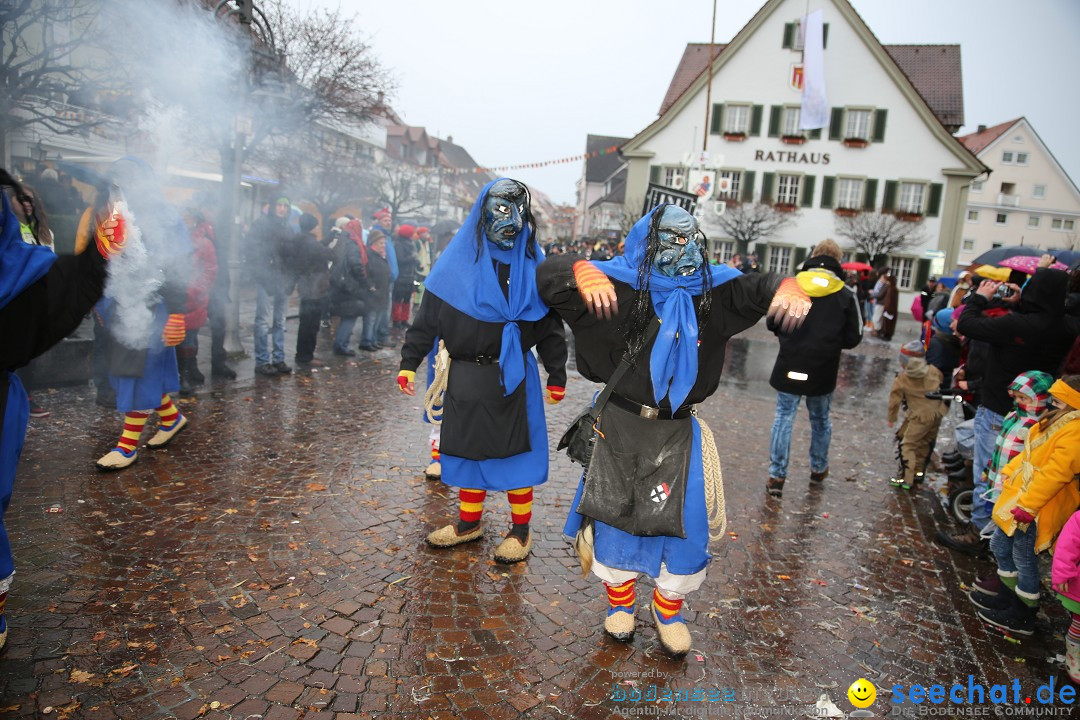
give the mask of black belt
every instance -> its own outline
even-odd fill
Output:
[[[481,356],[465,357],[451,356],[451,360],[458,361],[470,362],[482,365],[495,364],[499,362],[499,356]]]
[[[695,405],[683,406],[673,413],[670,409],[658,408],[640,404],[613,392],[608,399],[609,402],[623,409],[641,416],[647,419],[658,419],[662,420],[683,419],[691,416],[695,409]]]

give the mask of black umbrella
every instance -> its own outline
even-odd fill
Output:
[[[995,265],[1009,258],[1019,256],[1029,256],[1040,257],[1044,252],[1043,250],[1025,246],[1008,246],[995,248],[983,253],[972,261],[973,264],[982,265]]]
[[[1076,262],[1080,261],[1080,251],[1073,250],[1051,251],[1048,253],[1052,255],[1060,262],[1068,266],[1072,267]]]

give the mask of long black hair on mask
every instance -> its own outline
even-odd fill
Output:
[[[624,335],[629,353],[637,353],[644,343],[646,330],[654,314],[650,291],[650,279],[656,255],[660,247],[658,229],[668,203],[658,207],[650,219],[646,250],[644,257],[638,267],[638,287],[624,326]],[[704,259],[700,270],[701,280],[701,299],[697,309],[699,335],[708,322],[712,302],[711,291],[711,265]],[[701,233],[703,247],[707,249],[707,238]]]
[[[0,186],[10,189],[9,202],[13,205],[18,203],[19,207],[16,215],[26,213],[22,202],[29,202],[31,210],[26,220],[37,245],[44,245],[50,242],[50,234],[47,219],[44,208],[32,188],[26,187],[13,177],[7,170],[0,168]],[[14,206],[11,211],[15,212]]]
[[[520,187],[524,195],[523,229],[529,229],[529,235],[525,251],[527,257],[532,258],[536,256],[537,238],[537,232],[535,220],[531,208],[531,196],[527,186],[513,179],[514,183]],[[479,260],[485,237],[483,210],[476,226],[476,260]],[[486,202],[487,193],[481,201],[481,209]]]

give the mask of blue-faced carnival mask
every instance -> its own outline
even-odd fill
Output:
[[[704,261],[702,246],[704,238],[699,229],[697,221],[691,214],[684,209],[671,204],[665,208],[661,219],[657,227],[659,246],[654,259],[654,269],[669,277],[692,275],[700,269]]]
[[[487,238],[501,249],[506,250],[513,248],[517,238],[523,228],[527,199],[525,188],[518,182],[511,180],[500,180],[493,185],[489,191],[484,203],[484,227]]]

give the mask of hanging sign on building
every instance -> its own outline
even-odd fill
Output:
[[[642,212],[643,216],[656,206],[663,203],[669,203],[677,205],[694,215],[698,199],[698,195],[650,183],[648,187]]]
[[[804,67],[802,63],[791,63],[790,68],[788,81],[789,83],[789,89],[801,93],[803,88],[804,72]]]

